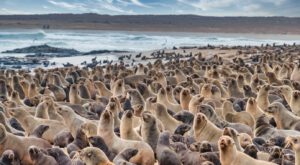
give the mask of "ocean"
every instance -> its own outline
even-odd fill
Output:
[[[279,44],[294,44],[292,43],[300,44],[300,35],[281,35],[259,34],[237,34],[215,33],[197,33],[165,32],[136,32],[114,31],[89,31],[51,30],[47,31],[41,30],[0,30],[0,52],[17,48],[21,48],[34,45],[47,44],[51,46],[65,48],[73,48],[79,51],[84,52],[95,50],[122,50],[138,52],[155,50],[182,46],[204,46],[208,44],[213,45],[224,45],[228,46],[237,45],[251,45],[272,44],[274,43]],[[27,54],[8,54],[0,53],[1,56],[16,56],[21,57]],[[109,59],[115,59],[116,57],[112,58],[112,55],[104,55],[101,57]],[[58,62],[68,60],[68,58],[62,59],[51,59]],[[79,63],[82,60],[76,60],[75,64]],[[73,58],[69,58],[71,63]]]

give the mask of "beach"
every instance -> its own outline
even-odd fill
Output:
[[[55,47],[69,49],[74,49],[83,53],[97,50],[118,51],[129,51],[126,53],[104,53],[85,56],[76,55],[62,58],[58,56],[54,57],[48,57],[47,60],[51,63],[55,63],[56,65],[50,67],[63,66],[62,64],[68,62],[75,65],[80,65],[83,61],[91,62],[91,59],[95,57],[99,60],[112,60],[117,62],[119,57],[123,55],[134,55],[141,53],[147,57],[153,51],[165,50],[166,51],[173,50],[173,47],[203,47],[208,45],[217,46],[260,46],[263,44],[272,44],[274,43],[278,45],[300,43],[300,36],[296,35],[270,34],[249,34],[227,33],[202,33],[174,32],[148,32],[116,31],[82,30],[42,30],[27,29],[13,30],[3,29],[0,33],[0,52],[1,57],[12,57],[23,58],[28,55],[32,55],[35,53],[5,53],[5,51],[32,46],[36,46],[46,44]],[[140,59],[136,59],[136,63],[141,62]],[[30,67],[38,67],[43,65],[36,65]],[[130,65],[133,62],[129,60],[127,61]],[[214,52],[209,53],[214,55]]]

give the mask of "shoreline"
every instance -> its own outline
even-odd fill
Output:
[[[179,59],[183,59],[187,58],[191,54],[195,54],[200,53],[206,58],[211,58],[215,55],[218,55],[224,58],[233,59],[237,54],[241,50],[249,52],[245,58],[248,58],[252,56],[260,56],[262,53],[262,51],[256,51],[254,52],[250,50],[255,50],[258,46],[235,46],[211,46],[183,47],[169,48],[150,50],[142,51],[116,52],[97,54],[86,54],[82,53],[77,55],[61,56],[39,56],[31,57],[19,56],[21,57],[13,56],[17,59],[25,61],[35,59],[48,61],[50,65],[44,66],[43,64],[39,65],[32,66],[28,65],[22,65],[22,69],[29,69],[40,68],[49,69],[53,68],[62,67],[66,64],[71,64],[75,66],[84,67],[88,66],[89,64],[93,64],[93,59],[96,59],[98,63],[96,65],[102,66],[107,64],[111,62],[112,64],[119,63],[123,61],[125,65],[130,66],[135,65],[140,63],[143,64],[157,60],[153,55],[163,52],[167,55],[161,59],[168,62],[168,57],[173,58],[175,56],[180,54],[185,57],[179,57]],[[280,48],[284,48],[284,45],[276,45],[274,48],[271,43],[267,48],[265,44],[262,50]],[[14,65],[8,66],[6,67],[10,68]],[[289,47],[294,45],[286,45]],[[300,45],[296,45],[294,46],[299,47]],[[131,58],[127,58],[128,55]],[[52,63],[56,63],[53,66]],[[5,65],[0,64],[4,67]],[[4,56],[1,58],[5,58]],[[243,58],[245,57],[238,57]]]
[[[93,33],[100,32],[111,32],[115,33],[119,32],[121,33],[136,34],[152,34],[160,36],[159,34],[164,33],[177,35],[180,34],[185,35],[183,34],[192,35],[194,34],[199,35],[221,35],[228,36],[232,35],[241,36],[281,36],[298,37],[299,40],[300,38],[300,32],[298,33],[269,33],[263,32],[265,33],[257,32],[240,32],[220,31],[216,31],[218,32],[208,30],[208,31],[195,30],[189,31],[182,30],[162,29],[124,29],[126,30],[120,29],[100,29],[78,28],[63,28],[47,29],[32,27],[27,28],[21,27],[23,28],[17,27],[1,27],[0,25],[0,32],[8,32],[29,31],[35,31],[56,32],[63,32],[67,31],[74,32],[80,32],[84,33],[95,32]]]

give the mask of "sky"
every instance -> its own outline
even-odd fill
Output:
[[[277,16],[300,17],[300,0],[0,0],[0,15],[21,14],[37,14],[60,13],[92,13],[116,15],[124,15],[153,14],[157,15],[158,14],[191,14],[207,16]]]

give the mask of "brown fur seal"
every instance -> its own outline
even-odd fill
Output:
[[[167,85],[169,86],[166,86],[166,90],[167,96],[169,102],[174,104],[178,104],[178,103],[173,94],[173,89],[171,85]]]
[[[174,104],[169,102],[167,96],[166,90],[164,88],[160,88],[162,89],[159,89],[157,96],[157,103],[163,104],[164,105],[169,109],[175,112],[178,112],[182,110],[182,108],[180,104]]]
[[[238,136],[239,136],[238,132],[234,129],[233,128],[225,127],[223,130],[223,135],[225,135],[231,137],[233,139],[236,146],[237,150],[243,152],[243,148],[241,146]]]
[[[7,132],[6,131],[5,127],[1,124],[0,125],[0,154],[2,154],[5,150],[10,149],[11,149],[17,154],[20,159],[22,164],[31,164],[32,162],[29,155],[27,151],[28,148],[32,145],[38,146],[38,147],[46,149],[47,148],[51,148],[51,145],[46,141],[45,140],[33,137],[23,137],[17,136]]]
[[[193,131],[194,129],[194,136],[197,141],[201,141],[205,140],[213,143],[218,141],[218,139],[222,136],[223,132],[222,130],[217,127],[211,122],[207,119],[205,115],[201,113],[197,113],[195,117],[194,118]]]
[[[49,119],[48,109],[49,105],[49,102],[47,101],[42,101],[44,102],[40,102],[36,108],[35,117],[43,119]]]
[[[277,88],[284,97],[288,104],[289,104],[291,103],[293,88],[287,85],[283,85],[279,87],[277,87]]]
[[[127,148],[129,149],[125,149],[122,151],[114,158],[113,163],[116,165],[134,165],[134,164],[129,162],[130,158],[134,156],[138,153],[138,150],[137,149]]]
[[[48,89],[53,92],[54,96],[56,101],[63,101],[65,100],[67,96],[66,97],[66,93],[62,87],[56,85],[50,84],[48,84]]]
[[[10,150],[5,150],[7,151],[4,151],[0,159],[0,164],[7,165],[20,165],[20,160],[18,156],[19,155],[16,155],[14,151]]]
[[[157,161],[158,159],[159,164],[168,164],[177,165],[181,165],[181,162],[177,154],[172,150],[171,151],[170,144],[170,133],[168,132],[162,132],[159,137],[156,149]]]
[[[128,110],[123,113],[120,124],[120,136],[122,139],[133,140],[141,141],[142,139],[142,137],[134,130],[133,125],[133,116],[134,118],[132,111]]]
[[[138,90],[134,89],[131,89],[126,92],[129,94],[130,98],[130,102],[132,106],[142,105],[144,106],[145,99],[144,101],[144,99]]]
[[[217,126],[220,128],[229,127],[233,128],[239,132],[240,133],[246,133],[250,136],[253,137],[253,135],[252,128],[244,124],[240,123],[231,123],[226,121],[218,116],[217,115],[214,109],[211,105],[206,104],[202,104],[204,105],[198,106],[198,111],[202,113],[212,122]]]
[[[296,114],[298,116],[300,116],[300,91],[293,91],[291,100],[290,105],[292,112]]]
[[[179,83],[185,81],[186,81],[187,77],[185,75],[181,70],[177,69],[175,71],[175,76],[177,83]]]
[[[154,113],[157,118],[162,122],[165,129],[171,132],[174,132],[178,126],[178,125],[183,124],[179,121],[178,121],[174,118],[168,113],[166,108],[163,104],[157,103],[156,104],[153,108],[154,108]]]
[[[173,147],[175,151],[179,156],[182,163],[192,165],[202,164],[205,160],[201,155],[201,153],[197,152],[193,152],[188,149],[185,144],[184,144],[180,142],[176,142],[172,144],[172,149]]]
[[[153,115],[149,112],[143,112],[142,115],[141,133],[141,134],[143,141],[144,141],[150,145],[154,152],[155,151],[156,151],[157,142],[159,137],[160,131],[158,127],[157,119],[156,119],[154,115]]]
[[[40,165],[38,164],[49,165],[58,165],[58,164],[55,159],[51,156],[45,154],[45,153],[35,146],[30,146],[28,150],[28,152],[32,161],[33,161],[33,164]]]
[[[258,137],[262,138],[265,140],[279,136],[287,137],[288,136],[300,136],[300,132],[293,130],[287,130],[274,128],[273,126],[269,124],[269,119],[265,116],[267,115],[263,115],[259,117],[256,122],[256,126],[254,132],[255,132],[255,136]]]
[[[111,91],[115,97],[121,95],[123,95],[124,97],[125,93],[125,84],[123,79],[119,79],[117,80],[111,84]]]
[[[192,97],[189,90],[185,88],[181,90],[180,95],[180,104],[182,109],[185,110],[189,110],[189,103]]]
[[[262,111],[266,109],[269,105],[270,103],[268,98],[270,87],[270,85],[264,85],[260,87],[256,100],[258,106]]]
[[[253,158],[249,156],[244,153],[237,150],[236,145],[233,139],[228,136],[221,136],[218,142],[218,146],[220,151],[220,160],[222,165],[232,165],[249,164],[258,165],[262,164],[267,165],[275,165],[274,163],[270,163],[270,162],[253,159]]]
[[[94,84],[97,90],[99,95],[103,97],[109,98],[114,94],[108,89],[107,88],[103,82],[99,81],[95,81]]]
[[[69,99],[71,104],[78,104],[82,105],[86,103],[90,103],[89,102],[94,100],[89,99],[85,99],[81,97],[80,96],[78,92],[78,88],[77,84],[72,84],[70,88],[69,95]]]
[[[271,103],[265,111],[268,114],[274,117],[276,124],[278,129],[287,129],[296,130],[300,130],[300,117],[296,116],[291,112],[286,109],[283,104],[278,102]]]
[[[228,93],[230,97],[243,98],[244,98],[244,94],[240,89],[238,86],[237,81],[235,79],[231,78],[230,78],[227,80],[228,84]]]
[[[114,123],[113,119],[113,115],[111,111],[105,110],[101,115],[98,127],[98,135],[100,135],[113,152],[118,153],[120,153],[123,149],[128,148],[133,148],[138,149],[139,152],[135,156],[130,159],[130,162],[135,163],[139,163],[147,165],[153,165],[155,161],[154,156],[154,154],[151,147],[146,143],[141,141],[135,141],[125,140],[120,138],[116,136],[113,130]]]
[[[299,81],[300,83],[300,75],[299,77],[300,73],[300,64],[296,64],[298,65],[294,66],[294,68],[290,77],[291,80],[295,81]]]
[[[103,151],[98,148],[94,147],[85,147],[80,153],[80,157],[86,165],[113,165],[112,161],[111,163],[110,161],[104,153]]]
[[[67,150],[69,154],[74,151],[78,151],[88,146],[89,146],[88,138],[85,133],[84,133],[82,129],[78,129],[76,133],[76,134],[75,138],[73,142],[67,145]]]
[[[240,112],[236,112],[233,108],[233,104],[229,101],[225,101],[223,105],[223,115],[226,121],[233,123],[241,123],[250,126],[252,128],[254,128],[255,122],[254,118],[247,112],[245,111]]]
[[[14,109],[9,109],[9,111],[10,115],[11,115],[18,120],[24,129],[27,134],[31,134],[37,126],[44,124],[49,126],[49,129],[43,134],[42,138],[47,140],[52,143],[54,139],[55,135],[64,130],[68,130],[64,124],[64,123],[58,121],[36,118],[30,114],[25,110],[21,108],[12,108]]]
[[[49,119],[54,120],[60,121],[64,121],[64,118],[59,114],[58,114],[57,110],[57,106],[52,97],[45,97],[43,98],[45,102],[46,101],[48,105],[47,107],[47,111],[49,116]]]
[[[266,75],[267,79],[269,84],[271,84],[275,86],[280,86],[284,84],[277,78],[277,76],[272,72],[267,72]]]
[[[97,123],[92,120],[89,120],[76,114],[73,110],[73,109],[67,106],[59,106],[57,107],[57,111],[64,119],[64,121],[66,125],[70,131],[73,137],[75,137],[78,129],[82,128],[82,125],[86,123],[87,122],[92,124],[88,126],[91,129],[84,129],[85,132],[91,136],[96,134],[92,132],[89,132],[89,130],[96,130],[97,128]]]
[[[256,121],[262,114],[263,116],[263,111],[261,111],[258,107],[256,100],[254,98],[250,97],[247,102],[246,107],[246,112],[247,112],[252,115],[252,116],[255,120]]]
[[[295,138],[294,138],[292,143],[292,147],[295,153],[295,164],[298,165],[300,164],[300,145],[299,140],[298,140]]]
[[[11,124],[9,124],[7,119],[4,113],[0,111],[0,123],[4,125],[6,129],[7,132],[18,135],[24,135],[24,132],[22,131],[20,131],[11,126]]]
[[[11,94],[11,101],[14,101],[17,105],[21,106],[25,106],[26,105],[22,102],[24,101],[20,99],[19,94],[17,91],[13,90]]]
[[[144,99],[145,100],[150,97],[153,97],[157,94],[155,94],[150,91],[145,83],[138,83],[136,88],[138,88],[136,89],[140,92]]]
[[[48,150],[47,148],[47,153],[54,158],[59,165],[72,165],[72,161],[69,157],[62,149],[58,148],[49,148]],[[78,163],[77,165],[79,165]],[[75,165],[75,162],[74,163]]]
[[[54,146],[58,146],[62,148],[67,147],[67,145],[73,141],[74,139],[72,135],[69,131],[63,131],[59,133],[54,137],[54,141],[53,144]]]
[[[6,98],[8,97],[8,93],[6,83],[5,81],[1,79],[0,82],[0,96]]]
[[[111,97],[108,104],[107,105],[105,109],[111,111],[113,113],[114,121],[114,128],[116,128],[120,126],[120,122],[119,115],[120,112],[123,112],[123,110],[119,101],[116,97]]]
[[[91,95],[89,90],[86,85],[82,82],[80,83],[79,83],[78,87],[79,91],[78,89],[79,95],[80,97],[86,99],[91,99]]]
[[[18,76],[13,76],[12,83],[13,90],[17,91],[18,92],[21,99],[24,99],[25,97],[25,92],[23,90],[22,86],[20,85]]]
[[[194,95],[191,99],[189,103],[189,107],[188,109],[191,113],[196,114],[197,112],[197,108],[203,101],[204,99],[205,98],[200,95]]]

